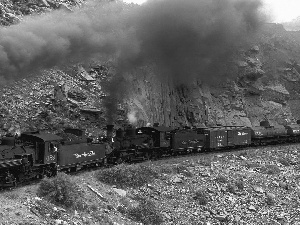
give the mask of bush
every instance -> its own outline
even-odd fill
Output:
[[[245,185],[243,180],[241,179],[239,179],[235,181],[235,185],[238,189],[242,191],[244,189]]]
[[[167,174],[171,174],[175,172],[174,165],[166,164],[162,165],[161,165],[159,169],[159,172],[162,173]]]
[[[245,160],[247,161],[244,161],[240,164],[244,164],[244,166],[248,169],[256,169],[261,167],[262,166],[258,163],[249,161]]]
[[[92,216],[95,221],[96,219],[97,224],[113,225],[116,224],[112,222],[109,216],[109,215],[101,213],[97,211],[94,212],[92,212],[91,215]]]
[[[290,160],[286,159],[288,158],[281,157],[279,159],[278,157],[278,162],[285,166],[290,166],[291,164],[290,165]]]
[[[267,193],[266,196],[266,203],[269,205],[274,205],[276,201],[275,200],[275,195],[271,193]]]
[[[195,192],[195,194],[193,198],[198,201],[199,204],[202,205],[206,205],[208,203],[208,199],[207,192],[205,189],[200,189],[202,188],[198,189]]]
[[[281,171],[277,165],[266,165],[262,167],[261,168],[261,172],[267,174],[272,175],[279,174]]]
[[[237,188],[234,183],[228,183],[227,186],[228,193],[229,192],[233,194],[236,194]]]
[[[213,157],[209,158],[207,157],[203,157],[205,158],[202,158],[198,160],[198,164],[205,166],[206,166],[210,167],[212,163],[213,159]]]
[[[184,165],[177,165],[176,167],[176,171],[178,174],[182,174],[187,177],[192,177],[193,175],[193,173]]]
[[[228,179],[223,175],[219,174],[216,178],[216,181],[220,183],[227,183],[228,181]]]
[[[121,187],[139,187],[150,182],[154,179],[158,177],[158,173],[149,165],[138,165],[140,164],[130,165],[121,164],[114,167],[107,169],[101,170],[95,174],[95,175],[98,180],[107,184],[120,186]]]
[[[136,221],[148,225],[153,224],[157,225],[163,223],[163,218],[153,201],[151,201],[148,199],[143,197],[139,197],[136,199],[139,203],[137,206],[129,207],[125,209],[125,213],[131,218]]]
[[[82,197],[82,192],[76,182],[72,180],[70,176],[63,173],[58,173],[57,177],[51,178],[47,178],[41,181],[40,185],[39,186],[37,195],[45,198],[50,202],[55,204],[64,206],[69,208],[78,209],[83,209],[84,207],[84,203]]]

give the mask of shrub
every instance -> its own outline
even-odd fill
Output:
[[[153,224],[157,225],[163,223],[163,218],[153,201],[150,201],[149,199],[142,197],[138,197],[136,200],[140,203],[136,206],[132,206],[125,209],[125,213],[131,218],[136,221],[148,225]]]
[[[223,175],[219,174],[216,178],[216,181],[220,183],[227,183],[228,181],[228,179]]]
[[[210,158],[206,157],[204,158],[202,158],[198,160],[198,164],[205,166],[206,166],[210,167],[213,160],[213,157]]]
[[[176,171],[178,174],[182,174],[186,176],[187,177],[192,177],[193,175],[192,171],[191,173],[190,171],[186,166],[182,165],[177,165],[176,167]]]
[[[239,179],[235,181],[235,185],[239,190],[243,190],[245,186],[244,183],[245,182],[241,179]]]
[[[160,173],[171,174],[175,172],[174,166],[175,165],[165,164],[160,166],[159,171]]]
[[[233,194],[235,194],[237,190],[237,188],[234,183],[228,183],[227,186],[228,193],[229,192]]]
[[[262,169],[260,171],[263,173],[271,175],[279,174],[281,171],[277,165],[266,165],[260,168]]]
[[[240,151],[242,152],[238,152],[236,155],[239,157],[244,156],[242,157],[247,157],[248,154],[247,151]]]
[[[142,164],[129,165],[121,164],[114,167],[98,171],[95,175],[98,180],[107,184],[113,185],[117,185],[121,187],[139,187],[150,182],[154,179],[158,177],[158,173],[149,165],[140,165]]]
[[[197,189],[195,192],[195,194],[193,198],[198,201],[199,204],[202,205],[206,205],[208,203],[208,199],[207,192],[205,189],[199,188],[201,189]]]
[[[290,165],[290,160],[286,159],[288,158],[281,157],[279,159],[278,157],[278,162],[285,166],[290,166],[291,164]]]
[[[5,195],[4,196],[9,199],[14,200],[18,199],[20,197],[19,193],[13,192],[7,192],[3,194]]]
[[[92,212],[91,215],[92,216],[95,221],[96,219],[97,224],[113,225],[116,224],[112,222],[109,216],[109,215],[101,213],[100,214],[97,210],[96,212]]]
[[[260,168],[261,166],[259,163],[248,161],[247,160],[241,163],[245,165],[244,166],[248,169],[256,168]]]
[[[275,203],[275,195],[271,193],[267,193],[266,196],[266,203],[269,205],[274,205]]]
[[[82,197],[82,192],[76,182],[72,180],[70,176],[63,173],[58,173],[57,177],[51,178],[47,178],[42,181],[39,186],[37,194],[38,196],[46,198],[49,202],[67,207],[75,209],[83,209],[84,207],[84,203]]]

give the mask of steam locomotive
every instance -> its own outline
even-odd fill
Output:
[[[129,163],[146,160],[159,158],[165,155],[169,156],[183,154],[220,149],[229,149],[250,146],[285,143],[296,142],[300,142],[300,120],[295,124],[283,126],[284,125],[271,126],[268,121],[262,121],[259,126],[252,127],[238,126],[223,126],[188,128],[173,128],[161,126],[155,123],[153,127],[144,127],[136,128],[130,127],[114,131],[112,124],[107,126],[107,136],[95,141],[85,136],[85,130],[69,128],[58,134],[43,133],[39,132],[23,132],[20,137],[8,136],[2,137],[0,147],[0,187],[13,186],[28,180],[39,178],[55,176],[58,171],[74,171],[91,166],[96,167],[109,164]]]

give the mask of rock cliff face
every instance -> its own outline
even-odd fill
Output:
[[[241,48],[226,70],[233,78],[219,84],[208,83],[198,80],[182,85],[174,85],[171,78],[158,78],[152,64],[137,69],[127,77],[129,94],[119,105],[117,121],[121,124],[128,121],[135,125],[140,126],[156,122],[168,126],[195,126],[220,124],[225,125],[240,125],[253,126],[258,125],[260,121],[267,119],[274,124],[284,124],[292,122],[300,118],[300,32],[293,31],[286,31],[281,24],[265,24],[250,47]],[[83,80],[82,73],[75,75],[69,71],[52,70],[46,71],[37,78],[32,78],[18,81],[14,84],[2,89],[1,93],[0,120],[0,126],[8,130],[12,126],[26,129],[30,127],[44,129],[55,129],[59,123],[67,126],[102,127],[107,123],[103,101],[106,95],[103,90],[103,81],[107,80],[108,71],[115,71],[111,64],[103,67],[91,68],[85,67],[85,72],[92,76],[92,81]],[[8,25],[21,22],[22,15],[51,11],[59,8],[62,4],[69,3],[68,7],[77,7],[84,2],[79,0],[67,1],[52,0],[42,1],[7,1],[1,2],[1,25]],[[53,98],[53,91],[57,84],[64,85],[68,88],[63,106],[56,106]],[[87,106],[97,113],[97,121],[92,123],[80,114],[80,109]],[[10,19],[14,16],[20,16],[20,20]]]
[[[175,87],[170,80],[162,82],[153,74],[149,68],[137,72],[136,78],[132,78],[131,97],[127,102],[130,113],[136,116],[138,125],[156,122],[167,125],[187,125],[198,126],[201,124],[216,125],[214,124],[233,125],[243,125],[252,126],[259,125],[259,122],[265,119],[270,120],[274,124],[285,124],[291,122],[295,122],[300,116],[299,69],[300,71],[299,56],[300,49],[299,44],[299,34],[288,32],[279,24],[266,24],[262,29],[260,34],[252,48],[241,50],[237,60],[235,62],[235,69],[232,71],[234,79],[218,85],[209,85],[196,80],[193,84]]]

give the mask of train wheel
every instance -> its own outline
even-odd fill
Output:
[[[120,164],[125,163],[125,159],[124,161],[123,157],[118,157],[118,158],[115,162],[116,164]]]
[[[144,157],[143,157],[145,161],[149,161],[151,158],[151,154],[148,152],[147,151],[144,155]]]

